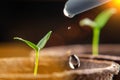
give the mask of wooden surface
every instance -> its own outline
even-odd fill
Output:
[[[20,43],[0,43],[0,57],[25,57],[29,56],[32,49],[27,46],[27,45]]]

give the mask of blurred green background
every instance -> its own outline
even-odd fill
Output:
[[[108,3],[90,10],[80,14],[71,19],[68,18],[64,16],[63,11],[64,5],[67,0],[24,0],[17,0],[19,1],[11,0],[3,0],[5,1],[0,1],[0,43],[12,42],[16,42],[13,39],[14,36],[18,36],[36,43],[37,42],[49,31],[52,30],[53,32],[52,36],[51,37],[46,46],[55,46],[62,45],[81,44],[91,44],[92,38],[92,29],[89,27],[88,26],[84,27],[80,27],[79,25],[79,21],[84,18],[88,17],[92,19],[94,19],[96,16],[98,14],[105,9],[109,8],[110,7],[115,7],[110,5],[112,3]],[[112,16],[106,26],[102,30],[100,38],[100,43],[104,44],[118,44],[120,43],[120,39],[119,34],[120,36],[120,8],[117,7],[118,11],[115,15]],[[68,27],[70,28],[68,31]]]

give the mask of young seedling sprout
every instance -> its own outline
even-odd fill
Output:
[[[92,45],[92,52],[94,56],[97,56],[98,55],[99,43],[99,38],[101,29],[103,28],[109,19],[116,11],[116,9],[115,8],[112,8],[108,9],[102,12],[96,17],[94,21],[93,21],[88,18],[86,18],[80,21],[80,25],[82,26],[86,26],[84,25],[89,26],[91,26],[93,29],[93,38],[92,42],[93,40]]]
[[[23,38],[15,37],[13,38],[21,41],[22,41],[32,48],[33,49],[35,50],[35,61],[34,72],[34,76],[38,75],[37,74],[38,69],[39,57],[39,52],[45,45],[49,39],[52,32],[53,31],[49,31],[37,44],[36,46],[34,43],[33,43],[27,40],[21,39]]]

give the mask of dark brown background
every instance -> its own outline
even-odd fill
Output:
[[[79,21],[84,18],[87,17],[94,19],[96,15],[105,9],[106,9],[112,6],[109,6],[110,2],[106,4],[80,14],[71,19],[68,18],[64,16],[63,11],[64,5],[66,1],[62,0],[42,0],[29,0],[31,1],[23,0],[16,1],[14,0],[8,0],[10,1],[5,0],[4,1],[0,1],[0,43],[7,42],[14,42],[13,38],[14,36],[18,36],[36,43],[40,39],[50,30],[54,31],[48,43],[47,42],[47,46],[65,45],[74,44],[84,44],[91,43],[92,37],[92,29],[89,27],[80,27],[79,25]],[[100,43],[111,43],[116,44],[120,43],[120,12],[118,8],[118,13],[112,16],[108,23],[107,24],[102,30],[100,38]],[[71,26],[71,29],[70,30],[66,29],[70,26]]]

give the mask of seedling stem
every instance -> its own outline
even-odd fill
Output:
[[[93,30],[93,43],[92,41],[93,47],[92,45],[93,49],[92,47],[93,51],[92,49],[93,52],[93,55],[97,56],[98,54],[99,49],[98,51],[99,47],[99,40],[100,30],[96,28]]]

